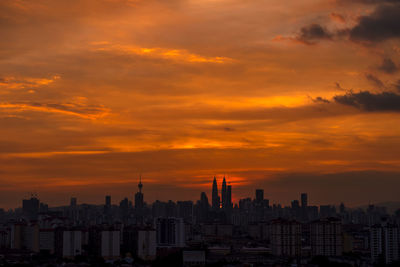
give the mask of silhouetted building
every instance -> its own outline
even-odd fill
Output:
[[[23,201],[22,210],[23,208],[23,213],[28,219],[33,220],[37,218],[39,211],[40,202],[38,198],[34,196],[33,196],[29,199],[24,199]]]
[[[226,183],[225,176],[224,176],[222,184],[221,192],[222,208],[222,209],[226,209],[227,201],[227,187]]]
[[[299,201],[297,200],[293,200],[291,203],[291,207],[292,209],[296,209],[296,210],[300,208]]]
[[[34,252],[39,252],[39,227],[37,223],[33,222],[29,223],[23,222],[19,222],[13,224],[11,228],[11,249],[25,249]]]
[[[198,218],[199,222],[204,222],[208,221],[208,215],[210,207],[209,203],[208,198],[205,192],[202,192],[200,196],[200,199],[198,207]]]
[[[123,233],[123,237],[122,252],[125,253],[129,252],[143,260],[154,260],[156,257],[157,242],[156,241],[156,230],[150,227],[145,227],[129,226],[124,228]]]
[[[104,214],[104,221],[109,224],[112,223],[112,219],[111,200],[111,196],[107,195],[108,196],[105,196]]]
[[[302,208],[306,208],[308,205],[308,198],[307,193],[302,193],[301,196],[301,206]]]
[[[381,224],[372,226],[370,232],[370,236],[371,258],[373,263],[382,264],[389,264],[400,259],[399,254],[399,242],[400,244],[399,235],[399,229],[397,225],[392,224],[385,221]]]
[[[286,256],[295,257],[300,256],[301,252],[301,224],[298,222],[293,220],[277,219],[272,221],[271,222],[271,228],[270,232],[271,238],[271,245],[272,253],[277,256]]]
[[[308,222],[310,217],[309,215],[308,198],[307,193],[302,193],[301,196],[301,220],[304,222]],[[316,219],[318,218],[313,218]],[[317,212],[318,214],[318,211]]]
[[[312,255],[335,256],[341,256],[343,252],[342,224],[340,220],[336,218],[326,218],[315,221],[310,224],[311,242]]]
[[[111,205],[111,196],[107,195],[106,197],[105,195],[105,206],[110,207]]]
[[[191,201],[178,201],[177,204],[177,209],[178,217],[183,218],[185,222],[190,222],[191,224],[193,217],[193,202]]]
[[[55,229],[49,228],[40,228],[39,231],[39,250],[46,253],[53,254],[55,251]]]
[[[127,223],[129,219],[129,202],[128,198],[124,198],[120,203],[119,207],[120,217],[121,221],[125,223]]]
[[[264,190],[262,189],[256,189],[256,198],[255,200],[257,204],[261,205],[263,203],[264,197]]]
[[[144,203],[144,197],[142,191],[143,185],[141,181],[141,177],[140,175],[140,180],[138,186],[138,190],[139,190],[135,195],[135,211],[136,219],[138,224],[142,224],[143,222]]]
[[[214,178],[212,188],[212,206],[213,210],[218,210],[220,207],[220,199],[218,193],[218,189],[215,175]]]
[[[228,209],[232,209],[232,187],[233,186],[229,185],[227,187],[227,207]]]
[[[73,258],[78,255],[82,255],[82,231],[78,230],[65,230],[67,231],[63,231],[62,238],[62,257],[69,258]]]
[[[106,259],[114,259],[119,257],[120,255],[120,236],[121,236],[120,232],[121,231],[109,229],[111,230],[105,230],[101,231],[100,235],[101,241],[101,251],[100,256]]]
[[[173,218],[159,218],[155,219],[155,224],[157,239],[157,245],[161,247],[185,247],[185,239],[184,232],[185,228],[184,223],[182,218]]]
[[[320,208],[320,218],[336,217],[336,208],[334,206],[328,205],[321,205]]]
[[[142,191],[143,185],[141,181],[141,177],[140,175],[140,180],[138,186],[138,190],[139,190],[135,195],[135,209],[143,209],[144,203],[144,199]]]
[[[77,198],[76,197],[72,197],[70,201],[70,207],[76,207],[77,205]]]

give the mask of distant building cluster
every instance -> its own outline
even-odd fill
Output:
[[[133,202],[126,198],[113,206],[111,196],[105,196],[104,205],[78,204],[77,198],[72,197],[69,206],[50,207],[40,201],[36,195],[22,201],[22,208],[6,211],[0,209],[0,265],[27,263],[46,266],[50,264],[83,264],[98,265],[102,263],[109,263],[115,266],[146,266],[153,264],[164,266],[326,266],[341,264],[348,266],[400,266],[400,209],[394,214],[388,214],[384,208],[371,205],[365,209],[349,209],[342,204],[338,207],[330,205],[313,206],[308,204],[308,196],[305,192],[300,195],[300,200],[293,200],[290,206],[273,205],[265,198],[263,189],[256,189],[254,198],[240,199],[236,205],[232,201],[232,186],[228,184],[224,176],[220,192],[214,176],[211,192],[211,205],[206,193],[202,192],[197,202],[190,201],[164,202],[158,200],[149,205],[144,200],[143,186],[141,178]]]

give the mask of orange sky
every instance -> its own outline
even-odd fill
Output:
[[[390,2],[326,0],[77,0],[2,0],[0,8],[0,208],[19,207],[22,199],[35,191],[43,201],[52,205],[67,204],[71,196],[76,196],[79,202],[102,203],[105,194],[112,194],[114,204],[127,196],[132,200],[136,191],[139,172],[143,175],[145,200],[151,202],[156,199],[167,200],[198,199],[202,190],[210,196],[212,177],[227,175],[232,185],[235,199],[254,195],[255,188],[264,188],[266,197],[285,204],[299,197],[300,191],[309,192],[311,204],[344,202],[350,205],[384,201],[399,201],[400,171],[400,34],[395,31],[386,33],[378,27],[385,18],[400,15],[400,4]],[[399,27],[399,18],[390,22]]]

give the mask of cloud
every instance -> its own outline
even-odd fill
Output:
[[[346,20],[343,15],[333,12],[330,15],[331,20],[332,20],[339,23],[345,23],[346,21]]]
[[[131,45],[127,45],[111,44],[107,42],[92,42],[95,51],[110,51],[136,55],[157,58],[172,60],[183,62],[196,63],[215,63],[219,64],[232,62],[233,59],[226,57],[220,56],[212,57],[199,55],[188,51],[183,49],[170,49],[155,47],[150,48],[148,47],[139,47]]]
[[[355,0],[351,1],[345,0],[339,0],[339,2],[346,3],[353,2],[357,3],[370,4],[374,4],[391,3],[400,3],[400,0]]]
[[[355,26],[346,29],[341,29],[330,32],[323,26],[319,24],[313,24],[301,28],[301,33],[297,36],[297,40],[307,44],[313,44],[318,40],[331,40],[335,37],[348,37],[351,41],[368,45],[381,42],[392,39],[400,38],[400,0],[387,0],[381,1],[377,0],[341,1],[341,0],[337,2],[349,4],[355,3],[376,4],[376,7],[371,14],[360,16]],[[337,22],[344,23],[346,22],[342,15],[332,12],[330,15],[330,19]]]
[[[367,80],[373,84],[374,85],[380,88],[384,87],[384,85],[382,81],[377,77],[372,74],[368,74],[368,72],[365,76]]]
[[[46,103],[28,102],[23,103],[0,103],[0,109],[6,110],[9,112],[18,113],[26,111],[30,111],[43,112],[49,113],[66,115],[78,117],[80,118],[93,120],[101,118],[105,116],[109,113],[109,109],[102,106],[86,105],[75,103]]]
[[[358,24],[349,30],[349,35],[350,39],[356,42],[371,43],[375,43],[380,42],[391,39],[400,37],[400,5],[379,5],[370,15],[362,16],[359,19]],[[395,1],[393,2],[400,3],[399,1]]]
[[[339,82],[335,82],[335,85],[336,89],[343,91],[345,91],[347,90],[343,88]]]
[[[368,111],[393,111],[400,112],[400,95],[392,92],[372,93],[368,91],[361,91],[357,93],[349,92],[344,95],[338,95],[333,98],[334,101],[340,104],[351,106],[355,107],[361,110]]]
[[[312,99],[313,102],[318,103],[330,103],[330,101],[325,98],[319,96],[317,97]]]
[[[325,28],[318,24],[312,24],[302,28],[299,34],[296,39],[301,42],[305,43],[306,44],[313,44],[318,40],[328,40],[332,39],[333,35]]]
[[[346,168],[370,168],[373,161],[387,157],[395,161],[398,157],[400,129],[392,126],[397,114],[360,112],[350,105],[341,105],[331,98],[336,93],[342,95],[347,92],[340,85],[335,90],[333,82],[337,81],[347,88],[357,88],[359,74],[363,75],[365,66],[375,65],[376,55],[367,50],[357,54],[351,42],[333,43],[320,47],[270,43],[271,38],[280,33],[293,32],[294,23],[301,25],[290,40],[310,44],[323,40],[336,40],[335,27],[352,27],[354,13],[368,9],[373,11],[375,5],[353,10],[327,9],[325,3],[315,5],[315,1],[239,1],[86,0],[78,1],[23,0],[7,1],[0,3],[0,112],[0,166],[3,182],[19,182],[23,189],[16,185],[10,187],[19,192],[32,190],[32,186],[48,185],[56,178],[52,192],[59,201],[69,196],[62,184],[79,184],[83,180],[89,184],[81,193],[81,197],[92,195],[95,202],[104,191],[120,196],[131,195],[130,183],[115,187],[110,184],[121,179],[132,179],[132,173],[147,169],[157,184],[170,183],[174,188],[162,197],[192,198],[193,191],[176,192],[179,185],[191,186],[198,175],[210,175],[221,169],[229,172],[245,169],[273,168],[295,172],[304,169],[331,171],[339,167],[325,164],[308,164],[307,161],[347,162]],[[146,185],[147,199],[158,198],[157,193],[164,190],[154,185],[153,194],[149,194],[150,185]],[[325,17],[330,15],[339,22],[346,17],[346,24],[342,25]],[[22,194],[13,192],[13,197],[19,205]],[[368,163],[355,163],[362,157],[368,158]],[[384,144],[373,142],[381,134]],[[301,26],[309,25],[310,20],[319,24],[311,25],[300,31]],[[394,81],[383,80],[392,90]],[[58,74],[63,78],[52,82],[54,74]],[[85,97],[86,101],[75,101],[76,96]],[[385,50],[387,56],[395,60],[395,56]],[[306,95],[320,96],[311,101]],[[362,142],[363,135],[368,135],[368,140]],[[107,184],[100,188],[96,181]],[[239,175],[248,181],[247,174]],[[33,88],[34,94],[26,93]]]
[[[16,89],[33,88],[48,85],[54,82],[61,77],[57,75],[54,76],[49,78],[36,78],[32,77],[18,78],[13,76],[9,76],[0,78],[0,88],[12,89]]]
[[[380,70],[388,74],[392,74],[398,71],[398,68],[396,64],[389,58],[384,58],[381,65],[377,68]]]

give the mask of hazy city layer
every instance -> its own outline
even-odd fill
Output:
[[[201,192],[200,199],[195,202],[191,201],[163,202],[158,200],[149,205],[145,201],[145,188],[140,176],[137,191],[133,200],[126,198],[120,201],[119,205],[111,205],[111,196],[106,196],[104,205],[79,204],[77,198],[72,197],[69,206],[51,208],[34,196],[22,201],[22,208],[8,211],[0,210],[0,264],[12,264],[21,263],[39,265],[53,264],[61,267],[67,263],[77,266],[84,264],[104,266],[159,266],[208,266],[242,266],[242,264],[255,264],[259,266],[275,266],[280,263],[286,266],[343,266],[360,266],[395,266],[400,263],[400,208],[393,214],[387,212],[385,207],[370,205],[365,209],[349,209],[343,203],[338,207],[329,205],[313,206],[308,204],[308,193],[301,193],[300,200],[293,200],[290,206],[270,205],[269,200],[265,198],[263,189],[256,189],[254,197],[240,199],[236,205],[232,201],[232,193],[234,189],[224,177],[220,188],[214,176],[211,188],[211,203],[205,192]]]

